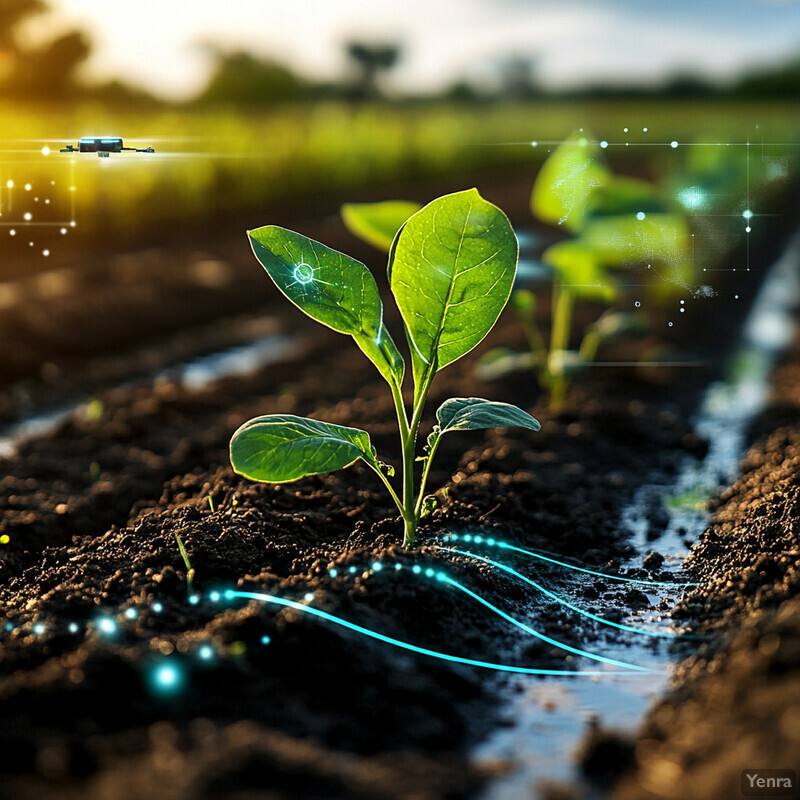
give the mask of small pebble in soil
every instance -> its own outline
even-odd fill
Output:
[[[664,557],[660,554],[654,551],[653,551],[644,559],[643,565],[646,569],[652,571],[658,569],[664,562]]]

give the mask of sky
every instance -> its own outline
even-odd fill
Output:
[[[91,79],[120,78],[171,98],[187,97],[199,90],[208,78],[210,59],[199,44],[212,41],[230,49],[240,48],[290,64],[295,70],[312,78],[336,79],[347,69],[342,44],[352,39],[403,43],[403,60],[391,78],[396,91],[428,92],[440,89],[465,76],[480,80],[491,73],[491,65],[513,56],[536,57],[540,82],[552,89],[587,83],[654,83],[676,73],[693,71],[725,81],[749,65],[779,61],[800,52],[800,0],[279,0],[136,0],[123,4],[99,0],[49,0],[54,13],[31,24],[31,37],[43,38],[68,25],[86,29],[96,46],[88,69]]]

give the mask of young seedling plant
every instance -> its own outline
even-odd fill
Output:
[[[453,431],[519,426],[536,432],[540,426],[532,416],[512,405],[475,398],[452,398],[441,404],[422,456],[416,458],[418,434],[429,391],[436,373],[471,351],[491,330],[508,300],[515,277],[518,254],[517,238],[505,214],[473,189],[441,197],[409,216],[393,239],[388,258],[389,285],[402,317],[410,354],[413,394],[409,408],[403,398],[406,363],[384,323],[383,307],[374,277],[363,263],[297,233],[273,225],[248,232],[254,254],[281,292],[308,316],[338,332],[349,335],[388,383],[395,405],[402,455],[400,489],[393,485],[394,468],[380,461],[366,431],[293,415],[268,415],[249,420],[234,433],[229,447],[234,471],[256,482],[283,483],[344,468],[360,460],[376,473],[393,499],[404,522],[404,547],[414,543],[419,521],[431,507],[432,498],[425,494],[430,468],[442,436]],[[415,468],[416,459],[422,463],[417,475]]]
[[[529,353],[489,352],[481,363],[480,373],[490,379],[521,368],[533,368],[543,391],[549,395],[551,408],[562,406],[571,379],[593,362],[602,342],[624,336],[643,334],[649,325],[643,312],[622,312],[611,307],[622,293],[613,271],[625,268],[648,265],[669,268],[671,280],[656,280],[652,287],[658,295],[689,287],[693,269],[688,255],[689,231],[684,216],[661,201],[654,186],[642,180],[613,175],[603,163],[598,146],[581,133],[573,134],[547,158],[538,174],[531,195],[531,211],[540,221],[559,226],[573,236],[547,248],[541,258],[553,271],[550,336],[547,340],[536,324],[536,297],[526,289],[513,292],[510,305],[520,319],[529,347]],[[578,349],[570,349],[573,314],[576,303],[586,301],[610,306],[583,331]]]

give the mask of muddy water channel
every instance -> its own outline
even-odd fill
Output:
[[[793,309],[800,298],[800,235],[796,235],[780,258],[771,266],[744,324],[741,339],[730,359],[727,379],[713,383],[705,392],[694,422],[694,432],[708,441],[709,449],[704,459],[688,458],[674,479],[666,483],[662,475],[640,487],[621,514],[620,523],[629,533],[637,554],[621,566],[622,572],[655,563],[674,578],[675,586],[604,580],[603,592],[597,593],[597,576],[530,558],[515,565],[518,570],[539,581],[571,604],[607,620],[639,629],[640,634],[599,625],[586,628],[585,649],[646,668],[642,674],[546,679],[510,678],[505,685],[504,725],[474,750],[474,759],[499,773],[481,793],[482,800],[516,800],[521,797],[545,797],[552,784],[581,782],[577,756],[589,726],[598,722],[606,729],[632,734],[649,706],[667,689],[674,661],[692,648],[693,634],[679,631],[670,621],[670,610],[682,593],[681,581],[692,581],[681,573],[682,561],[708,521],[707,502],[735,481],[744,450],[748,425],[765,406],[771,369],[794,335]],[[548,599],[532,591],[530,601],[532,608]],[[653,511],[662,521],[654,535]],[[592,787],[585,786],[586,797],[594,796]],[[637,612],[636,605],[649,606],[646,612]],[[511,662],[520,654],[508,653]]]

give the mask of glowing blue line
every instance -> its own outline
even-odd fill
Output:
[[[402,649],[450,662],[490,669],[504,672],[533,675],[580,676],[632,675],[632,670],[616,671],[576,671],[518,667],[455,656],[448,654],[416,646],[406,642],[392,638],[330,614],[321,610],[289,600],[260,592],[246,592],[229,590],[224,593],[226,598],[240,598],[274,604],[294,609],[300,612],[312,615],[366,636]]]
[[[557,602],[583,616],[612,627],[637,634],[655,637],[688,639],[707,638],[671,632],[661,632],[651,631],[611,621],[572,604],[562,596],[558,595],[510,567],[494,560],[470,552],[436,546],[437,549],[469,557],[492,565],[518,578]]]
[[[611,658],[598,655],[573,647],[540,633],[524,623],[520,622],[474,592],[446,575],[439,573],[437,579],[444,583],[454,586],[512,624],[533,636],[551,645],[583,657],[638,672],[651,672],[646,668]]]
[[[640,579],[635,579],[601,572],[554,559],[535,552],[502,542],[494,542],[493,545],[499,548],[521,553],[540,560],[570,569],[612,580],[636,584],[654,586],[662,586],[674,588],[698,586],[699,584],[695,582],[669,581],[655,581]],[[493,546],[490,542],[480,537],[481,541],[476,541],[472,536],[465,541],[473,541],[477,544],[484,542]],[[450,534],[449,539],[458,540],[457,536]]]

